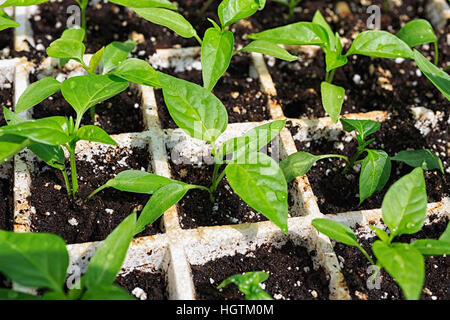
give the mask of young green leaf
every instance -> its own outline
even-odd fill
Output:
[[[411,150],[403,151],[399,152],[396,156],[392,157],[391,160],[402,162],[412,167],[420,167],[426,170],[432,170],[439,169],[444,175],[444,170],[442,162],[440,158],[434,153],[427,149],[422,150]]]
[[[15,21],[2,9],[0,9],[0,31],[2,31],[8,28],[13,28],[18,27],[21,25]]]
[[[133,239],[134,231],[136,224],[136,213],[133,213],[121,222],[119,226],[115,228],[113,232],[109,235],[94,255],[89,264],[86,274],[84,275],[86,287],[91,290],[101,287],[110,287],[113,283],[123,263],[131,241]]]
[[[425,58],[420,52],[414,49],[413,55],[415,61],[420,69],[425,75],[448,100],[450,100],[450,75],[437,67],[432,63]]]
[[[288,183],[289,183],[297,177],[305,175],[317,161],[330,157],[327,155],[321,155],[317,156],[306,152],[296,152],[280,162],[280,166]]]
[[[115,68],[125,60],[131,52],[136,46],[136,43],[132,41],[118,42],[115,41],[110,44],[106,46],[103,58],[103,75],[109,72]]]
[[[87,125],[82,127],[77,131],[77,140],[83,140],[87,141],[96,142],[112,145],[117,145],[117,143],[101,128],[97,126],[91,125]]]
[[[129,85],[128,81],[122,79],[111,75],[89,75],[87,76],[78,76],[70,78],[63,82],[61,89],[63,95],[66,100],[74,109],[79,117],[80,117],[90,108],[114,96],[127,89]]]
[[[374,30],[371,30],[360,33],[353,42],[351,47],[346,55],[358,54],[372,57],[385,58],[393,58],[391,59],[399,58],[412,59],[413,53],[410,47],[396,36],[386,31]]]
[[[224,28],[242,19],[244,19],[252,15],[258,11],[260,4],[257,0],[223,0],[220,4],[218,8],[218,15],[223,28]]]
[[[179,127],[192,137],[206,141],[213,144],[218,136],[222,134],[226,128],[228,123],[228,114],[222,102],[207,89],[193,83],[160,73],[159,76],[163,89],[163,95],[169,112],[172,118]]]
[[[381,124],[378,122],[371,120],[358,120],[342,118],[340,120],[343,126],[343,129],[348,132],[357,131],[362,141],[361,142],[365,140],[368,136],[376,132],[381,128]]]
[[[201,53],[202,74],[204,86],[209,90],[213,89],[217,82],[228,69],[233,54],[234,44],[234,38],[233,33],[227,30],[221,31],[214,28],[208,28],[205,33],[202,44]]]
[[[446,229],[442,235],[440,236],[439,240],[441,241],[450,242],[450,224],[448,224]]]
[[[240,51],[250,52],[254,52],[264,54],[270,56],[287,61],[297,61],[298,57],[289,53],[289,52],[275,43],[264,40],[257,40],[252,42],[246,46],[242,49]]]
[[[390,240],[390,238],[388,234],[383,230],[379,228],[375,227],[371,225],[369,225],[369,228],[373,230],[376,234],[380,240],[386,243],[388,243]]]
[[[135,12],[144,19],[156,24],[164,26],[172,30],[179,35],[184,38],[191,38],[197,36],[196,30],[193,27],[183,16],[176,12],[162,8],[134,8]]]
[[[122,288],[116,285],[111,285],[109,286],[105,286],[97,287],[86,290],[82,297],[82,300],[116,300],[120,301],[125,300],[136,300],[129,293]]]
[[[317,24],[309,22],[299,22],[271,29],[258,33],[250,34],[247,38],[255,40],[266,40],[277,44],[298,45],[323,45],[328,44],[329,39],[326,30],[321,26]]]
[[[190,189],[195,188],[192,186],[176,182],[174,182],[161,187],[154,193],[148,202],[143,209],[139,217],[135,231],[135,235],[141,232],[145,229],[146,225],[150,225],[154,222],[161,216],[171,207],[180,201]]]
[[[422,255],[427,256],[433,256],[446,255],[450,254],[450,241],[446,241],[431,239],[419,239],[421,240],[414,241],[411,245],[415,247]]]
[[[269,274],[265,272],[246,272],[248,273],[234,275],[224,280],[217,288],[218,289],[224,288],[230,284],[234,284],[238,286],[239,290],[245,295],[246,300],[274,300],[271,296],[261,288],[260,283],[264,282],[269,278]]]
[[[260,150],[276,137],[284,127],[286,120],[277,120],[272,122],[259,126],[250,130],[240,137],[230,139],[223,143],[220,149],[219,158],[228,155],[232,155],[231,159],[237,159],[241,158],[247,154],[251,154]]]
[[[325,110],[330,116],[334,123],[338,122],[342,107],[345,97],[345,89],[339,86],[334,85],[326,82],[321,82],[321,93],[323,106]]]
[[[17,233],[0,230],[0,272],[7,276],[11,280],[23,286],[33,288],[47,288],[58,292],[62,291],[69,263],[69,259],[65,242],[59,237],[53,234],[37,233]]]
[[[228,165],[225,170],[228,181],[233,190],[251,207],[261,213],[277,225],[283,232],[287,233],[288,203],[288,194],[287,183],[282,171],[276,162],[268,156],[258,152],[251,155],[249,161],[245,163],[233,163]]]
[[[314,219],[312,222],[313,227],[318,231],[322,233],[332,239],[344,244],[351,246],[357,247],[359,248],[360,246],[354,233],[353,230],[346,226],[341,223],[328,219]]]
[[[380,241],[376,241],[372,247],[373,252],[379,262],[401,287],[406,299],[411,300],[419,300],[424,281],[425,269],[424,258],[418,250],[412,246],[404,243],[394,243],[390,245]]]
[[[7,135],[14,135],[29,139],[34,142],[52,145],[63,145],[68,142],[69,142],[70,138],[67,131],[67,120],[63,117],[49,117],[44,119],[33,120],[17,124],[0,127],[0,136]]]
[[[409,22],[405,24],[397,34],[397,37],[401,39],[411,47],[413,47],[428,43],[437,43],[437,38],[435,34],[432,26],[427,20],[423,19],[417,19]]]
[[[413,234],[421,230],[426,217],[427,203],[427,196],[424,177],[422,168],[416,168],[409,174],[401,178],[390,187],[383,200],[382,207],[382,213],[384,221],[394,235],[405,234]]]
[[[20,97],[16,105],[15,110],[16,113],[21,113],[38,104],[52,95],[60,91],[61,87],[61,83],[55,79],[50,77],[46,77],[33,83],[29,86],[27,88]]]
[[[81,28],[71,28],[63,31],[63,34],[62,34],[60,39],[71,40],[81,42],[84,40],[85,36],[85,30]]]
[[[88,73],[91,74],[95,74],[95,72],[97,68],[102,60],[105,52],[105,47],[103,47],[99,50],[91,57],[88,68]]]
[[[348,58],[345,56],[341,55],[341,53],[334,51],[331,50],[326,47],[324,51],[325,51],[326,65],[326,71],[329,72],[342,66],[346,65],[348,62]]]
[[[27,147],[33,144],[31,140],[26,138],[14,135],[7,135],[9,134],[1,135],[0,133],[0,163],[7,159],[9,159]]]
[[[61,38],[56,40],[50,44],[50,46],[46,49],[48,56],[56,58],[65,59],[73,59],[78,62],[84,64],[83,56],[85,51],[85,46],[81,41],[66,39]]]
[[[132,8],[164,8],[168,9],[177,10],[177,6],[171,2],[167,0],[138,0],[140,1],[132,0],[109,0],[109,2]]]
[[[159,80],[158,76],[158,72],[151,67],[146,61],[133,58],[131,58],[126,60],[117,67],[112,73],[116,76],[137,84],[161,88],[162,86]]]
[[[1,3],[0,6],[0,8],[3,8],[11,6],[29,6],[38,4],[43,3],[48,1],[50,0],[6,0],[6,1]]]
[[[373,150],[367,149],[367,156],[362,163],[361,172],[359,179],[360,204],[366,199],[370,197],[377,191],[381,191],[389,179],[391,171],[391,162],[388,154],[381,150]]]
[[[325,19],[319,10],[317,10],[313,18],[312,22],[321,26],[326,30],[329,39],[328,46],[330,50],[335,51],[336,49],[336,38],[330,26]]]

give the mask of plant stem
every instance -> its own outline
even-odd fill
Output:
[[[71,197],[71,189],[69,180],[68,175],[65,168],[62,170],[61,171],[64,178],[66,188],[69,198]]]
[[[438,66],[439,58],[439,54],[438,43],[436,42],[434,43],[435,55],[435,65]]]
[[[385,12],[388,13],[390,12],[390,2],[389,0],[385,0]]]
[[[81,21],[81,28],[85,31],[85,35],[83,41],[86,42],[87,42],[87,37],[86,20],[86,8],[81,7],[81,16],[82,14]]]
[[[330,83],[331,84],[334,78],[334,77],[336,70],[337,69],[334,69],[331,71],[326,73],[326,82]]]
[[[75,147],[71,147],[71,146],[67,148],[69,152],[70,156],[71,173],[72,185],[72,189],[73,199],[75,200],[77,197],[78,191],[78,187],[77,172],[75,158]]]
[[[200,37],[196,34],[194,36],[199,43],[201,45],[202,45],[202,41]]]
[[[373,260],[369,255],[365,249],[359,245],[358,247],[360,250],[369,261],[372,264],[370,265],[375,265],[374,261]]]
[[[102,186],[98,188],[94,191],[88,196],[88,200],[90,199],[97,194],[105,189],[109,187],[109,185],[107,184],[106,184],[102,185]]]

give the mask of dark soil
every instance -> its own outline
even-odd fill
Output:
[[[116,279],[116,283],[122,287],[126,290],[133,296],[132,292],[136,287],[141,289],[146,293],[147,298],[142,300],[167,300],[167,296],[166,289],[167,286],[164,274],[158,273],[142,272],[144,271],[135,270],[123,276],[119,275]]]
[[[258,122],[266,120],[270,120],[270,114],[267,105],[267,96],[261,91],[258,80],[250,77],[249,70],[251,62],[251,58],[246,55],[234,56],[229,68],[224,77],[220,79],[212,92],[222,101],[227,110],[229,123],[248,122]],[[158,112],[161,122],[163,128],[177,128],[177,126],[171,117],[166,107],[161,90],[155,90],[158,107]],[[198,70],[193,70],[175,73],[173,69],[166,69],[161,71],[185,80],[202,85],[202,73]]]
[[[119,6],[109,3],[100,3],[93,6],[88,6],[86,13],[87,27],[87,43],[86,53],[94,53],[103,47],[114,41],[127,41],[131,32],[128,22],[128,15],[124,6]],[[61,2],[48,2],[39,5],[39,13],[33,16],[30,20],[34,34],[34,38],[36,45],[42,43],[46,49],[51,42],[59,38],[67,26],[67,22],[70,14],[67,13],[67,8],[72,5],[76,5],[76,1],[72,0],[64,0]],[[46,57],[45,51],[37,51],[38,56]]]
[[[386,191],[398,179],[412,171],[412,168],[404,164],[393,161],[390,180],[382,191],[376,193],[359,206],[359,174],[351,170],[345,175],[341,174],[345,164],[344,160],[326,159],[314,166],[307,175],[314,193],[318,199],[319,209],[325,214],[359,210],[380,208]],[[450,158],[447,150],[448,136],[448,130],[447,117],[444,116],[440,123],[426,136],[422,135],[420,131],[414,127],[412,116],[405,111],[400,115],[396,116],[382,123],[381,130],[373,135],[376,140],[368,147],[372,149],[385,150],[391,157],[403,150],[410,150],[429,149],[438,154],[443,162],[445,171],[450,167]],[[357,143],[354,138],[349,142],[343,141],[344,133],[338,133],[338,141],[330,141],[325,137],[307,142],[296,141],[297,149],[315,154],[343,154],[351,157],[356,153]],[[450,175],[447,170],[444,174],[437,170],[425,171],[428,198],[429,202],[438,202],[449,195],[450,185]],[[297,132],[298,128],[294,127],[290,130],[294,136]]]
[[[131,169],[138,170],[147,170],[149,163],[149,154],[144,150],[135,148],[131,149],[111,149],[107,152],[92,157],[93,163],[86,158],[77,160],[77,166],[79,181],[79,200],[74,202],[67,195],[64,182],[61,173],[54,170],[41,163],[38,164],[38,170],[32,177],[31,196],[30,201],[32,206],[36,208],[36,213],[32,215],[32,231],[54,233],[60,235],[67,243],[77,243],[104,240],[121,221],[136,209],[138,213],[149,199],[148,195],[121,192],[112,188],[106,189],[88,201],[86,201],[89,194],[122,171]],[[152,235],[160,232],[158,219],[153,225],[147,227],[139,236]]]
[[[208,191],[202,190],[191,190],[186,195],[178,204],[178,211],[181,227],[185,229],[195,228],[201,226],[229,225],[231,224],[250,223],[268,220],[264,216],[254,210],[243,201],[231,188],[228,183],[226,177],[217,187],[215,203],[211,202]],[[184,164],[176,165],[171,162],[172,176],[175,180],[180,180],[187,183],[210,187],[214,166],[212,165],[199,167],[188,164]]]
[[[435,110],[448,110],[450,103],[421,73],[416,73],[417,68],[414,62],[409,61],[399,62],[387,59],[377,59],[361,56],[352,56],[347,65],[337,70],[333,83],[346,88],[346,100],[343,106],[343,113],[365,112],[375,110],[385,110],[402,109],[408,106],[422,106]],[[320,85],[325,77],[325,65],[324,54],[319,50],[317,54],[312,57],[305,53],[299,55],[299,61],[290,63],[269,58],[268,62],[270,72],[275,83],[280,101],[286,116],[294,118],[303,117],[320,117],[325,116],[320,97]],[[316,9],[320,8],[334,30],[339,31],[340,35],[348,39],[348,44],[344,47],[348,49],[352,40],[358,33],[367,30],[366,23],[367,18],[366,7],[361,5],[358,1],[349,1],[354,17],[342,19],[333,13],[335,1],[303,1],[301,5],[302,11],[296,15],[296,21],[310,21]],[[383,14],[381,21],[381,29],[397,32],[405,22],[415,18],[423,18],[423,1],[403,1],[402,6],[393,8],[390,15]],[[450,30],[448,26],[442,30],[436,31],[439,39],[440,59],[440,66],[445,66],[450,56],[450,49],[447,42],[447,35]],[[434,50],[433,45],[425,45],[418,48],[422,53],[434,60]],[[271,13],[271,19],[282,16]],[[373,4],[382,4],[384,1],[372,1]],[[261,14],[266,14],[270,12],[267,7]],[[279,4],[270,4],[277,7],[283,9]]]
[[[95,124],[101,127],[109,134],[116,134],[134,132],[141,132],[145,130],[143,115],[141,109],[141,94],[137,93],[135,89],[130,88],[108,100],[95,106],[96,118]],[[76,113],[59,92],[39,104],[33,108],[33,118],[38,119],[53,116],[63,116],[76,118]],[[88,110],[83,117],[82,124],[84,125],[91,124],[91,118],[90,113]]]
[[[358,249],[338,243],[336,243],[334,248],[337,255],[342,264],[341,268],[350,290],[350,293],[353,299],[373,300],[392,300],[405,299],[399,287],[388,273],[384,270],[381,271],[382,281],[380,282],[381,288],[369,290],[366,285],[369,275],[367,269],[369,265],[368,261]],[[425,282],[421,298],[423,300],[450,300],[450,256],[440,256],[438,257],[429,257],[425,258]],[[443,221],[434,223],[426,226],[419,233],[412,235],[404,235],[395,239],[395,241],[408,243],[416,239],[438,239],[445,229],[448,223],[448,217]],[[359,238],[358,240],[367,252],[374,258],[370,249],[376,237],[367,240]]]
[[[4,49],[9,48],[10,52],[13,47],[13,30],[14,29],[10,28],[0,32],[0,56],[1,58],[5,58],[6,54],[5,53],[7,52],[3,52]]]
[[[0,177],[0,230],[13,230],[14,209],[13,180],[13,171],[12,168],[9,172],[10,179]]]
[[[191,265],[197,298],[203,300],[243,300],[244,296],[235,285],[230,285],[220,290],[215,289],[222,281],[235,274],[254,271],[263,271],[269,273],[269,277],[265,283],[265,290],[276,299],[307,300],[319,299],[324,300],[329,299],[329,279],[321,267],[315,271],[312,258],[317,253],[313,251],[309,252],[304,246],[296,246],[292,241],[289,241],[279,249],[268,245],[264,245],[246,254],[237,253],[233,256],[227,256],[209,262],[203,265]]]
[[[7,108],[11,108],[12,107],[13,99],[12,89],[0,89],[0,105],[1,107],[6,106]],[[0,127],[3,126],[5,126],[7,124],[4,117],[3,110],[1,110],[0,113]]]

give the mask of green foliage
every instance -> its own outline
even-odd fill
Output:
[[[269,278],[269,274],[265,272],[246,272],[248,273],[234,275],[224,280],[216,289],[220,289],[231,284],[235,284],[239,289],[245,296],[246,300],[274,300],[271,296],[261,288],[260,284],[265,281]]]
[[[13,28],[18,27],[21,25],[15,21],[2,9],[0,9],[0,31],[2,31],[8,28]]]

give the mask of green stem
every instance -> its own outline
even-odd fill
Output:
[[[97,194],[105,189],[109,187],[109,185],[105,184],[98,188],[88,196],[88,200],[90,199]]]
[[[334,78],[334,77],[336,70],[337,69],[333,69],[332,71],[326,73],[326,82],[331,84]]]
[[[439,58],[439,54],[438,43],[436,42],[434,43],[435,55],[435,65],[438,66]]]
[[[71,197],[71,189],[69,180],[68,175],[65,168],[62,170],[61,171],[64,178],[66,188],[69,198]]]
[[[214,180],[214,181],[210,189],[211,193],[214,193],[216,190],[220,182],[221,182],[225,175],[225,170],[223,170],[218,179]]]
[[[85,35],[83,41],[86,42],[87,42],[87,37],[86,20],[86,8],[81,8],[81,12],[82,18],[81,16],[82,22],[81,28],[85,31]]]
[[[373,260],[369,255],[365,249],[363,247],[359,246],[358,247],[360,250],[369,261],[372,264],[370,265],[375,265],[374,261]]]
[[[73,199],[76,199],[77,197],[78,191],[78,187],[77,172],[75,158],[75,147],[68,147],[68,149],[70,156],[71,173],[72,185],[72,189]]]
[[[194,36],[196,40],[197,38],[198,43],[199,41],[200,47],[202,45],[202,41],[200,37],[196,34]]]
[[[390,2],[389,0],[385,0],[385,12],[388,13],[390,12]]]

